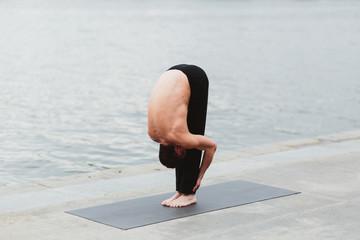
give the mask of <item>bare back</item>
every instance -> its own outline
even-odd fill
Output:
[[[188,80],[185,74],[178,70],[169,70],[162,75],[156,84],[151,95],[148,106],[148,133],[152,140],[160,143],[167,144],[167,140],[169,135],[179,132],[188,132],[186,121],[191,90],[189,84]]]

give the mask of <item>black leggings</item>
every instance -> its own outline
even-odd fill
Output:
[[[188,107],[187,123],[190,134],[197,134],[204,135],[205,131],[208,96],[208,90],[209,82],[206,73],[198,66],[182,64],[171,67],[169,70],[177,69],[183,72],[187,76],[191,90],[191,94]],[[199,173],[202,154],[202,151],[197,149],[186,149],[186,156],[181,166],[176,169],[176,190],[181,193],[188,194],[194,194],[193,188],[196,184]]]

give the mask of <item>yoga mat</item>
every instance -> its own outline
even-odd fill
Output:
[[[190,216],[251,203],[290,195],[300,193],[293,191],[240,180],[201,187],[197,192],[197,204],[181,208],[171,208],[162,206],[161,202],[166,199],[171,197],[174,193],[169,193],[117,202],[109,204],[68,211],[67,213],[88,219],[93,221],[125,230],[129,229],[166,221]]]

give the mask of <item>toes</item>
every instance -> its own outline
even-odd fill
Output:
[[[184,207],[189,206],[196,203],[196,199],[194,200],[195,199],[185,201],[182,199],[179,199],[172,201],[166,204],[166,206],[176,208],[180,207]]]
[[[173,203],[168,206],[173,207],[175,208],[180,206],[179,205],[178,203],[177,203]]]
[[[177,208],[186,206],[186,204],[182,203],[173,203],[168,206],[172,207]]]
[[[163,206],[168,206],[169,207],[172,201],[168,200],[166,200],[161,203]]]

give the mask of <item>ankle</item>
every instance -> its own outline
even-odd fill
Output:
[[[181,195],[189,199],[197,197],[194,195],[196,194],[183,194]]]
[[[195,193],[191,192],[192,193],[187,193],[177,192],[180,193],[182,195],[186,196],[195,195]]]

